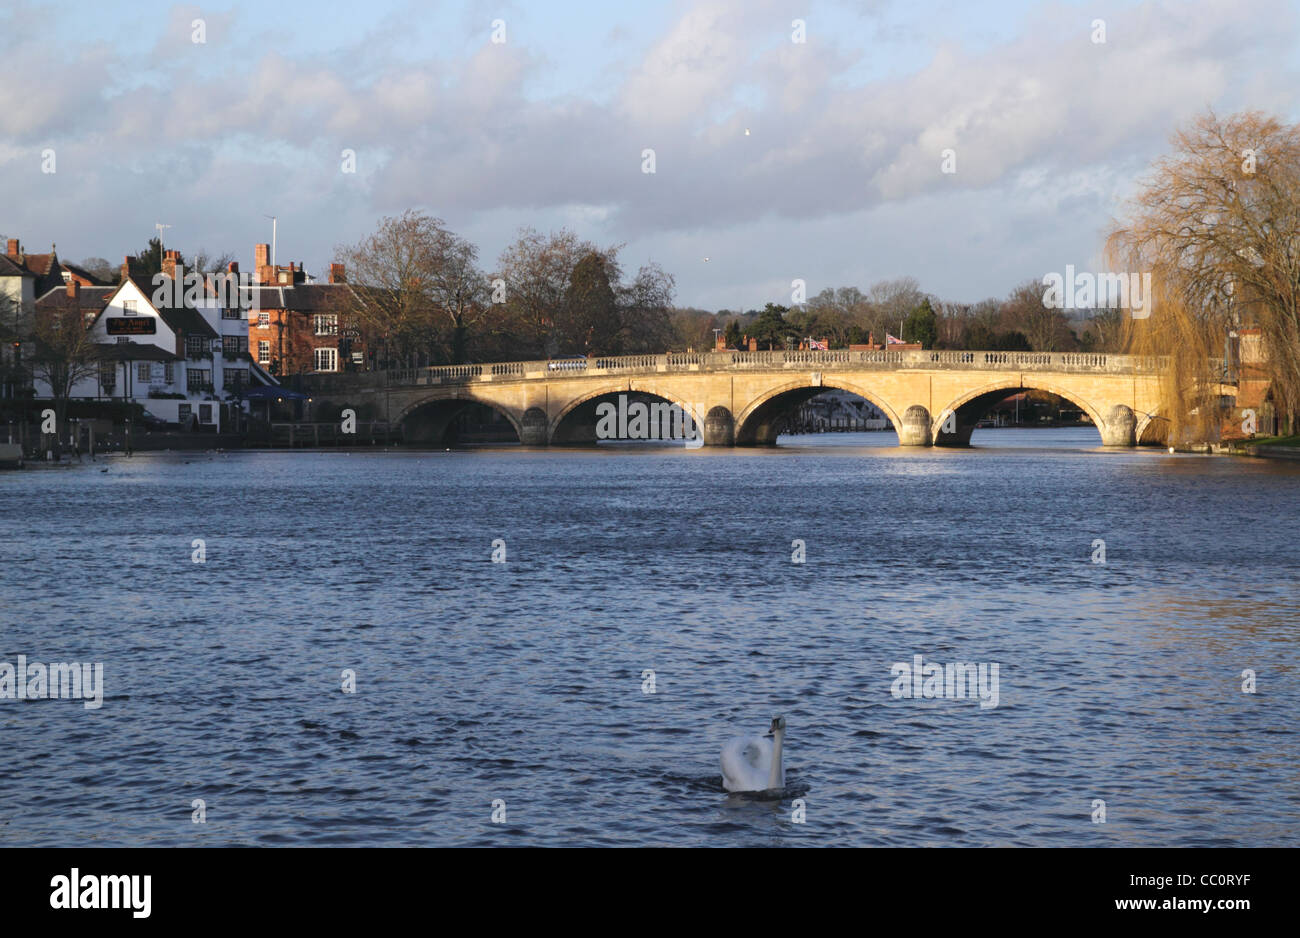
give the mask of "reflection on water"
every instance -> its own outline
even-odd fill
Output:
[[[416,453],[259,453],[111,458],[94,468],[0,474],[0,580],[6,597],[0,660],[103,661],[107,692],[98,712],[70,700],[0,701],[6,756],[0,775],[0,841],[12,844],[572,844],[1127,845],[1298,844],[1296,554],[1295,522],[1300,466],[1101,448],[1095,430],[977,430],[970,451],[898,449],[890,432],[784,437],[776,449],[726,450],[610,446],[538,452],[512,448]],[[787,716],[786,778],[806,803],[806,824],[791,823],[792,801],[734,798],[721,791],[717,754],[729,736],[762,732],[776,712]],[[981,711],[976,700],[892,698],[890,666],[919,654],[929,661],[999,663],[999,706]],[[1257,672],[1258,694],[1240,692],[1244,669]],[[192,824],[193,798],[206,800],[207,823]],[[1091,823],[1093,799],[1106,800],[1107,823]],[[1106,565],[1089,561],[1096,538],[1106,540]],[[507,563],[490,562],[495,538],[507,542]],[[507,824],[491,823],[493,800],[506,802]],[[191,562],[193,539],[205,539],[206,564]],[[355,671],[357,693],[341,692],[342,670]],[[806,542],[806,563],[791,563],[793,540]],[[642,693],[645,671],[655,671],[655,694]]]

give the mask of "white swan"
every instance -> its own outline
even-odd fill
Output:
[[[773,718],[768,732],[762,736],[741,737],[728,741],[722,749],[721,760],[724,787],[730,792],[761,791],[785,788],[783,741],[786,724],[784,717],[779,715]]]

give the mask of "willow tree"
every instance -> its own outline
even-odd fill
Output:
[[[1174,152],[1156,164],[1154,172],[1131,202],[1128,219],[1116,225],[1107,239],[1106,256],[1113,271],[1151,274],[1154,305],[1146,318],[1127,318],[1127,344],[1132,352],[1169,356],[1163,375],[1163,415],[1169,419],[1171,436],[1180,439],[1213,438],[1220,419],[1217,406],[1225,339],[1234,328],[1259,327],[1274,400],[1287,426],[1294,427],[1300,404],[1300,128],[1255,111],[1222,119],[1209,112],[1173,136]]]

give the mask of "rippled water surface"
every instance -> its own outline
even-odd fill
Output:
[[[768,451],[601,446],[595,450],[141,455],[78,468],[0,474],[0,661],[102,661],[107,691],[99,711],[69,700],[0,701],[0,844],[701,845],[1300,845],[1297,649],[1300,466],[1148,451],[1101,451],[1093,430],[977,431],[972,451],[898,449],[892,434],[795,437]],[[729,736],[761,732],[778,711],[787,717],[787,797],[759,801],[722,792],[717,754]],[[894,699],[890,666],[919,654],[932,661],[998,663],[1000,701]],[[1241,693],[1246,668],[1258,673],[1258,694]],[[802,795],[807,823],[791,823],[794,796]],[[206,564],[191,562],[193,539],[206,541]],[[1090,562],[1096,538],[1105,539],[1106,565]],[[791,563],[793,540],[806,542],[806,564]],[[490,562],[496,538],[506,541],[507,563]],[[507,824],[491,823],[494,799],[504,800]],[[193,799],[206,802],[206,824],[192,823]],[[356,694],[341,691],[343,670],[356,671]],[[1094,799],[1106,801],[1106,824],[1092,823]],[[655,694],[642,693],[645,670],[655,671]]]

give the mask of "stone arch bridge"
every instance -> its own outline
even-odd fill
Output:
[[[896,428],[901,446],[968,445],[976,423],[997,403],[1023,390],[1047,391],[1075,404],[1098,428],[1104,446],[1126,446],[1161,441],[1158,359],[1108,354],[980,351],[830,351],[680,353],[432,367],[354,374],[308,376],[308,387],[320,401],[351,408],[401,426],[407,442],[441,444],[458,415],[473,404],[483,404],[502,414],[525,446],[595,442],[598,403],[629,393],[679,405],[704,427],[705,446],[774,444],[788,414],[801,403],[825,391],[838,389],[862,396],[881,410]]]

